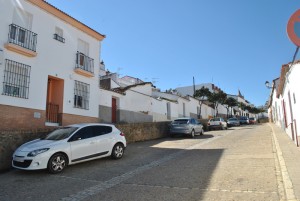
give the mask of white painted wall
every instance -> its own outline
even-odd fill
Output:
[[[19,62],[31,66],[29,99],[16,98],[8,96],[0,95],[0,104],[10,105],[36,109],[45,110],[46,106],[47,80],[49,75],[62,79],[64,79],[64,91],[63,112],[66,113],[94,117],[98,117],[98,107],[99,101],[98,84],[100,45],[99,41],[65,22],[24,0],[12,0],[10,1],[2,2],[0,8],[0,48],[4,50],[4,58]],[[12,22],[12,18],[15,6],[21,8],[32,14],[32,31],[38,34],[37,39],[36,57],[30,58],[8,50],[4,48],[4,44],[8,41],[9,26]],[[78,44],[78,38],[86,41],[89,45],[89,57],[94,58],[94,69],[95,77],[89,78],[79,75],[74,72],[76,55]],[[74,83],[75,79],[90,85],[89,110],[73,108],[74,88]],[[53,39],[53,36],[56,27],[62,28],[65,44]],[[4,64],[0,65],[0,90],[3,90],[3,74]]]
[[[152,94],[152,85],[149,83],[145,84],[139,85],[132,87],[128,90],[126,91],[132,91],[143,94],[149,96],[153,95]]]
[[[151,95],[151,86],[150,84],[148,85],[142,85],[133,87],[125,91],[126,95],[120,102],[120,109],[125,110],[139,112],[147,112],[150,114],[152,110],[151,107],[151,96],[146,93],[149,93],[149,91]]]
[[[299,78],[300,72],[299,67],[300,69],[300,64],[295,64],[286,75],[286,80],[285,85],[283,91],[283,99],[285,100],[286,106],[286,110],[287,128],[285,128],[286,133],[288,134],[291,139],[292,139],[292,123],[295,124],[295,120],[296,120],[296,124],[298,131],[300,127],[299,123],[300,119],[299,111],[299,103],[297,103],[297,100],[300,100],[299,92],[300,91],[296,89],[299,88],[300,84]],[[295,125],[293,125],[294,127],[294,131],[295,129]],[[299,137],[299,132],[298,135]]]
[[[191,86],[180,87],[176,88],[176,91],[180,93],[183,96],[190,95],[188,96],[193,96],[194,94],[194,87],[193,85]],[[213,92],[212,85],[211,83],[205,83],[201,84],[195,85],[195,90],[201,89],[203,87],[207,88],[212,92]]]
[[[187,102],[186,106],[187,114],[189,117],[191,113],[194,114],[198,115],[198,111],[197,107],[200,107],[199,102],[200,101],[192,97],[189,97],[189,102]]]
[[[153,120],[154,122],[165,121],[171,121],[167,119],[167,105],[168,101],[164,100],[160,100],[153,98],[152,99],[152,103],[151,101],[152,106],[152,110]],[[172,109],[171,112],[172,114]]]
[[[98,104],[104,106],[108,107],[112,107],[112,99],[113,97],[118,99],[118,100],[117,104],[119,103],[118,102],[122,102],[123,99],[125,95],[124,95],[110,91],[102,89],[99,89],[99,96],[100,98],[98,100]],[[119,110],[119,108],[118,104],[117,107]]]

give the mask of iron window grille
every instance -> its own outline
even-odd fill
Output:
[[[89,99],[90,89],[90,85],[82,82],[78,81],[75,80],[74,95],[74,106],[75,108],[79,108],[88,110],[89,108]]]
[[[29,65],[27,65],[10,60],[6,59],[5,62],[4,77],[3,86],[3,90],[2,94],[5,95],[28,99],[29,95],[30,72],[31,68]]]
[[[37,34],[19,26],[15,24],[11,24],[10,26],[9,24],[9,29],[8,42],[22,47],[30,50],[36,52],[37,36]]]
[[[90,73],[94,73],[94,61],[93,59],[78,51],[77,50],[76,59],[76,68],[80,68],[80,69],[90,72]]]
[[[61,35],[60,37],[56,32],[54,35],[54,39],[60,41],[60,42],[65,43],[65,37],[64,39]]]

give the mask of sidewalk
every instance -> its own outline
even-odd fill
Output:
[[[284,186],[286,193],[287,200],[296,200],[300,201],[300,148],[296,146],[293,142],[288,136],[285,132],[275,125],[271,123],[268,123],[272,130],[275,143],[276,149],[277,154],[283,179]]]

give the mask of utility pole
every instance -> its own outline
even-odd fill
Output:
[[[195,80],[193,75],[193,90],[194,94],[193,92],[193,98],[195,94]]]

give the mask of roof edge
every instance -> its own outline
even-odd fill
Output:
[[[102,41],[106,36],[102,34],[101,34],[88,26],[77,20],[61,10],[52,5],[44,0],[27,0],[27,1],[36,6],[55,16],[69,24],[86,33],[96,39],[100,41]]]

